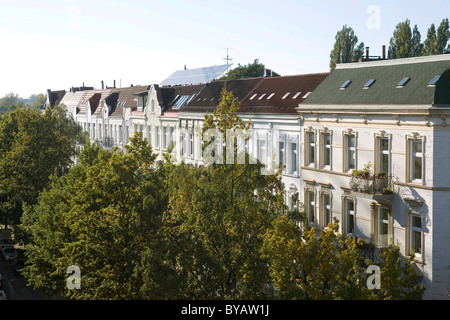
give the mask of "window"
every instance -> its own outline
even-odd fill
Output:
[[[397,84],[397,88],[402,88],[408,83],[411,78],[407,77],[405,77]]]
[[[423,137],[419,137],[419,136],[415,134],[407,138],[407,170],[406,174],[408,182],[423,183],[424,161],[423,150],[424,146],[424,142]]]
[[[152,98],[151,103],[151,111],[152,113],[155,112],[155,102]]]
[[[283,100],[287,98],[290,94],[290,92],[287,92],[282,98]]]
[[[388,209],[383,207],[379,207],[378,224],[378,245],[387,245],[389,241],[389,217],[390,213]]]
[[[384,246],[389,245],[392,237],[392,218],[391,207],[383,206],[377,203],[371,203],[372,219],[372,233],[373,237],[372,240],[376,246]]]
[[[310,189],[306,189],[305,191],[305,195],[306,213],[308,218],[308,222],[311,223],[315,223],[315,197],[314,190]]]
[[[271,99],[275,94],[276,93],[271,93],[267,98],[267,100]]]
[[[344,158],[343,163],[343,171],[346,172],[353,171],[351,170],[356,169],[356,134],[350,131],[351,132],[344,132],[343,138],[344,140],[344,150],[343,154]]]
[[[312,92],[307,92],[303,97],[303,99],[307,98],[311,93]]]
[[[280,168],[284,167],[283,172],[286,172],[286,167],[285,169],[286,164],[285,159],[285,142],[283,141],[279,141],[278,150],[278,159],[280,167]]]
[[[433,78],[429,83],[428,85],[431,86],[435,86],[439,79],[440,79],[440,75],[438,75],[434,77]]]
[[[193,157],[194,149],[194,134],[191,132],[189,132],[189,153],[190,157]]]
[[[418,140],[415,140],[411,141],[411,180],[422,180],[422,141]]]
[[[369,80],[364,86],[363,89],[367,89],[371,87],[375,82],[376,80],[374,79]]]
[[[301,95],[302,92],[297,92],[292,98],[292,99],[296,99],[297,97]]]
[[[340,90],[344,90],[345,89],[350,85],[352,81],[350,80],[345,81],[340,87]]]
[[[388,175],[390,166],[389,163],[390,154],[389,149],[389,138],[387,137],[378,137],[376,140],[377,146],[376,144],[377,157],[375,160],[375,173],[383,172]]]
[[[258,138],[257,141],[257,158],[262,164],[266,164],[266,143],[264,139],[260,138]]]
[[[249,99],[252,100],[259,94],[253,94],[251,98]]]
[[[163,126],[161,127],[162,133],[161,132],[162,138],[162,148],[164,148],[164,150],[167,146],[168,141],[167,138],[167,133],[166,129],[167,130],[165,126]]]
[[[409,241],[410,253],[414,252],[416,257],[421,258],[422,256],[422,218],[419,214],[411,213],[410,212],[409,217],[410,238]]]
[[[313,131],[306,131],[305,134],[305,140],[306,138],[305,145],[305,155],[306,165],[309,166],[314,166],[315,162],[315,132]]]
[[[356,224],[355,215],[355,203],[354,199],[350,198],[345,198],[344,203],[345,223],[345,233],[348,234],[354,235],[355,233],[355,222]]]
[[[259,100],[263,99],[266,95],[266,93],[263,93],[259,98]]]
[[[296,142],[291,142],[289,143],[290,149],[290,173],[297,174],[298,160],[297,161],[298,157],[297,144]]]
[[[159,126],[155,126],[155,147],[158,148],[160,147],[160,130]]]
[[[322,131],[321,134],[321,149],[320,147],[321,153],[321,167],[325,169],[331,169],[331,133],[328,131]]]
[[[321,202],[321,206],[322,228],[326,228],[330,223],[332,223],[331,199],[331,195],[326,192],[322,192],[320,198]]]

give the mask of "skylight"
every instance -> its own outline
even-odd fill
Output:
[[[271,99],[275,94],[276,93],[271,93],[267,98],[267,100]]]
[[[344,82],[340,87],[341,90],[345,89],[349,86],[352,81],[350,80],[348,80]]]
[[[175,103],[173,109],[179,109],[183,104],[189,97],[189,95],[184,95],[180,97]]]
[[[440,79],[440,75],[438,75],[434,77],[433,78],[429,83],[430,86],[432,86],[436,85],[437,81]]]
[[[282,99],[286,99],[290,94],[290,92],[287,92],[282,98]]]
[[[253,96],[249,99],[252,100],[258,95],[256,94],[252,95]]]
[[[369,80],[364,86],[363,89],[367,89],[371,87],[375,82],[376,80],[374,79]]]
[[[301,93],[302,92],[297,92],[292,98],[292,99],[296,99]]]
[[[412,78],[406,77],[405,77],[398,83],[397,88],[401,88],[405,86],[409,81]]]
[[[265,95],[266,97],[266,93],[263,93],[259,98],[259,100],[263,99],[264,97]]]
[[[311,93],[312,92],[310,92],[306,93],[303,97],[303,99],[307,98]]]

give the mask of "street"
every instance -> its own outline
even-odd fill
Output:
[[[49,300],[49,298],[47,297],[38,290],[36,290],[31,287],[26,285],[27,281],[25,277],[21,276],[16,276],[13,269],[13,261],[6,261],[0,256],[0,274],[2,274],[3,278],[2,282],[3,288],[7,296],[7,300]]]

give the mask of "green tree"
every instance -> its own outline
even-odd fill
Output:
[[[227,75],[225,75],[217,80],[232,80],[244,78],[261,77],[265,71],[266,76],[279,76],[279,74],[270,69],[266,69],[264,64],[260,63],[258,59],[254,59],[253,63],[249,63],[245,65],[238,64],[238,66],[228,71]]]
[[[11,112],[0,116],[0,177],[2,178],[0,186],[0,215],[3,223],[8,224],[7,218],[17,223],[22,213],[22,203],[35,204],[39,194],[49,183],[49,176],[55,172],[59,175],[63,174],[72,163],[72,157],[76,152],[76,144],[83,141],[84,136],[80,127],[72,120],[66,117],[64,109],[59,106],[40,114],[38,110],[27,107],[18,108]]]
[[[273,222],[274,227],[269,231],[264,240],[263,252],[269,260],[271,280],[276,290],[274,296],[278,299],[320,300],[335,299],[340,300],[391,299],[420,299],[424,291],[424,287],[419,285],[420,280],[415,274],[410,262],[402,259],[397,247],[383,249],[381,257],[381,289],[369,289],[366,284],[370,274],[366,274],[366,267],[374,263],[364,259],[364,253],[367,247],[362,239],[338,234],[339,226],[337,219],[324,229],[318,231],[314,228],[300,228],[289,219],[282,217]]]
[[[363,56],[364,52],[364,42],[358,43],[358,38],[355,34],[354,30],[346,25],[344,25],[342,29],[338,31],[335,37],[335,43],[332,50],[330,54],[330,67],[331,71],[335,69],[336,65],[342,63],[356,62]]]
[[[70,169],[68,173],[61,177],[53,177],[51,188],[41,193],[38,205],[29,207],[21,220],[32,233],[32,243],[27,246],[29,263],[24,272],[31,284],[44,290],[49,294],[59,293],[73,299],[138,299],[142,280],[135,271],[141,260],[142,253],[154,237],[165,205],[167,201],[158,182],[162,181],[161,174],[155,167],[155,156],[150,145],[139,134],[132,137],[125,153],[118,150],[109,151],[88,145],[81,153],[79,159],[80,163]],[[66,270],[71,265],[77,265],[81,271],[81,290],[67,290],[66,285]]]
[[[390,45],[388,51],[388,59],[394,59],[411,57],[422,56],[422,51],[421,36],[416,24],[412,31],[410,24],[410,20],[407,20],[398,24],[395,29],[393,35],[390,40]]]
[[[5,113],[6,113],[20,107],[24,107],[24,103],[20,97],[12,92],[10,92],[0,99],[0,114]]]
[[[251,165],[248,161],[244,164],[223,164],[213,163],[200,168],[183,164],[171,166],[167,178],[167,184],[165,188],[169,193],[169,207],[164,216],[164,224],[160,234],[165,240],[167,253],[162,260],[166,262],[167,272],[161,287],[176,283],[176,291],[173,286],[167,290],[168,298],[186,299],[244,299],[265,297],[264,289],[268,279],[267,259],[263,258],[260,252],[265,232],[270,228],[272,221],[286,210],[284,203],[284,190],[279,173],[272,175],[261,175],[261,163]],[[245,128],[245,124],[236,116],[235,111],[238,105],[231,92],[224,89],[222,93],[222,102],[217,108],[212,117],[206,117],[203,129],[218,129],[224,134],[227,129],[238,128]],[[211,142],[204,138],[204,144]],[[158,282],[156,278],[151,282]]]
[[[446,19],[443,19],[440,25],[436,31],[435,25],[433,23],[428,30],[426,39],[424,42],[423,51],[423,55],[431,55],[444,54],[450,52],[450,46],[448,46],[448,42],[450,38],[449,22],[447,17]]]

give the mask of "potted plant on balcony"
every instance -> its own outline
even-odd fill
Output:
[[[377,174],[377,178],[380,179],[385,179],[386,175],[386,173],[384,172],[378,172]]]

